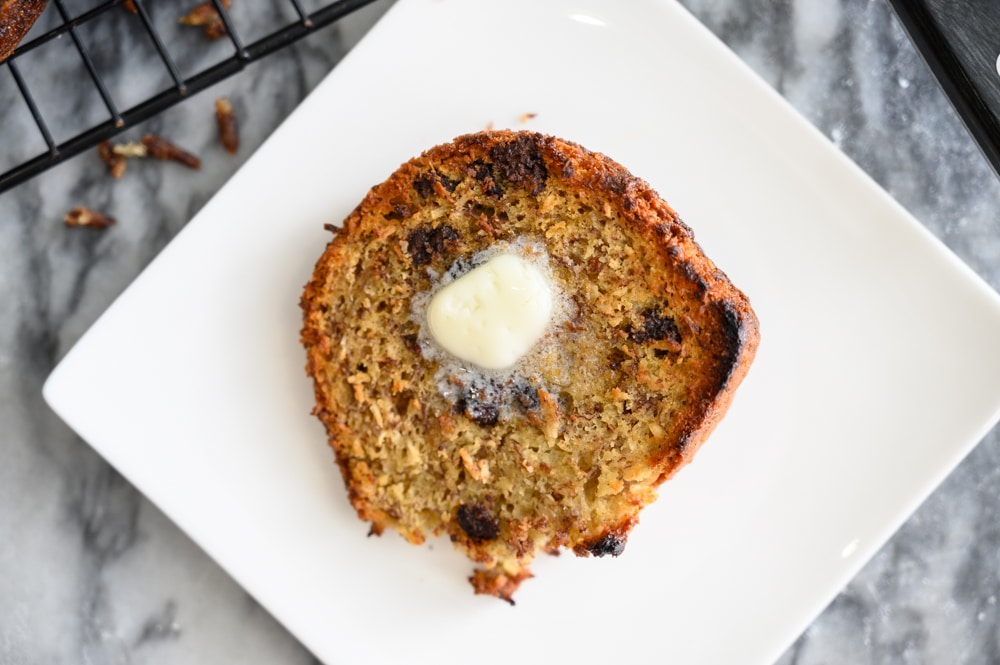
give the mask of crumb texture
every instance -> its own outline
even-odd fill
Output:
[[[609,158],[555,138],[528,132],[494,131],[464,136],[411,160],[369,192],[328,244],[302,297],[307,370],[314,379],[317,415],[325,426],[355,509],[377,532],[392,528],[416,545],[442,533],[481,567],[471,577],[474,590],[510,601],[537,553],[568,549],[581,556],[620,556],[640,510],[656,498],[656,487],[686,464],[723,414],[757,349],[758,323],[746,298],[703,253],[680,218],[650,187]],[[567,301],[565,311],[516,371],[491,376],[426,352],[427,338],[415,309],[446,277],[492,247],[538,247],[545,254],[552,282]]]

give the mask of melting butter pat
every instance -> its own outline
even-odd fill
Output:
[[[492,258],[439,290],[432,298],[427,308],[427,321],[431,335],[441,347],[461,359],[487,369],[503,369],[516,363],[545,334],[553,309],[553,296],[547,278],[538,267],[521,257],[509,254],[502,254]]]

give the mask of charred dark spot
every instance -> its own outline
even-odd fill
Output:
[[[619,195],[623,195],[627,190],[630,179],[626,174],[616,172],[605,175],[602,179],[602,183],[603,187]]]
[[[413,188],[422,198],[427,199],[436,193],[435,183],[440,183],[444,190],[450,193],[454,192],[461,180],[453,180],[437,172],[433,171],[432,172],[424,173],[416,177],[413,182]]]
[[[677,455],[683,454],[694,441],[693,432],[687,431],[682,434],[678,439],[674,447]]]
[[[460,236],[456,230],[446,224],[435,227],[423,226],[410,232],[407,238],[409,253],[414,264],[418,266],[429,264],[435,256],[453,248],[454,244],[458,241]]]
[[[462,503],[457,510],[457,520],[460,527],[474,541],[485,541],[497,539],[499,533],[499,522],[483,505],[479,504],[470,505]]]
[[[639,328],[632,328],[629,332],[630,339],[636,343],[642,343],[650,341],[657,341],[668,340],[679,344],[681,340],[681,335],[673,319],[655,309],[645,310],[642,316],[642,322]]]
[[[469,165],[469,173],[478,181],[482,184],[484,194],[499,199],[503,194],[503,190],[497,180],[494,170],[494,165],[484,162],[481,160],[476,160]]]
[[[717,307],[721,316],[721,341],[724,360],[724,364],[722,368],[723,374],[720,378],[720,386],[726,386],[729,382],[738,360],[740,354],[747,341],[748,330],[744,323],[741,313],[733,303],[726,301],[717,303]]]
[[[395,221],[401,221],[413,215],[413,212],[409,206],[405,203],[400,201],[391,201],[392,207],[392,211],[383,215],[386,220]]]
[[[556,145],[550,144],[548,145],[550,159],[548,168],[550,172],[558,171],[561,177],[567,179],[571,178],[575,176],[575,167],[570,157],[560,148]]]
[[[481,181],[493,177],[493,169],[492,165],[486,163],[481,160],[476,160],[469,165],[470,172],[476,180]]]
[[[725,301],[719,303],[718,307],[721,312],[723,321],[723,333],[726,339],[728,347],[737,349],[744,344],[746,331],[740,313],[731,302]]]
[[[490,156],[494,163],[495,168],[502,178],[518,187],[528,190],[533,195],[537,195],[544,189],[548,174],[540,148],[535,138],[529,135],[522,134],[510,141],[494,146],[490,151]]]
[[[447,192],[453,193],[461,182],[461,180],[455,179],[451,179],[441,174],[437,174],[438,180],[442,185]]]
[[[434,193],[434,178],[430,173],[425,173],[418,176],[413,182],[413,188],[423,199],[430,198]]]
[[[586,544],[587,551],[592,555],[598,557],[611,556],[616,557],[621,555],[624,551],[626,543],[626,538],[613,533],[609,533],[596,541]]]
[[[697,296],[700,298],[704,296],[708,289],[708,285],[693,264],[685,260],[680,266],[685,276],[697,289]]]
[[[675,226],[667,222],[662,222],[656,225],[655,230],[662,238],[667,239],[671,238],[675,233]],[[677,256],[679,253],[679,248],[675,245],[671,245],[668,250],[671,256]]]

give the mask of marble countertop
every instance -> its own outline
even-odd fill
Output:
[[[110,182],[95,154],[85,154],[0,196],[0,553],[0,665],[47,663],[306,663],[315,660],[185,535],[57,419],[41,400],[40,386],[59,359],[378,17],[388,4],[383,0],[151,120],[128,136],[149,132],[185,138],[186,146],[204,157],[203,170],[135,169],[119,182]],[[883,0],[681,0],[696,16],[994,288],[1000,287],[1000,185]],[[994,430],[907,522],[778,661],[782,665],[926,663],[949,664],[1000,663],[1000,438]],[[210,119],[215,97],[225,94],[232,100],[242,120],[242,151],[234,158],[217,149]],[[128,222],[105,234],[68,233],[60,220],[76,204],[111,211],[128,210]],[[0,123],[0,161],[36,150],[26,119]],[[121,66],[127,43],[120,37],[102,42],[100,54],[116,84],[130,90],[146,85]],[[0,80],[0,109],[9,109],[16,93],[7,80]],[[65,120],[82,122],[77,105],[63,104]],[[79,87],[67,72],[60,88],[73,96]],[[46,58],[63,58],[58,43],[44,53]]]

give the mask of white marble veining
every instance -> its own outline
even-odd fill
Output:
[[[200,173],[169,165],[133,163],[120,183],[109,180],[95,154],[84,154],[0,197],[0,529],[0,665],[186,663],[198,662],[307,663],[314,659],[178,529],[72,433],[43,404],[39,387],[56,362],[351,46],[387,4],[383,2],[272,57],[127,134],[134,137],[148,130],[172,138],[203,157]],[[995,288],[1000,287],[1000,185],[882,0],[681,0],[716,34]],[[925,503],[778,662],[782,665],[861,664],[983,664],[1000,662],[1000,441],[994,431]],[[95,59],[122,95],[136,95],[157,83],[135,74],[134,58],[152,58],[148,45],[136,45],[114,24],[94,29]],[[39,150],[29,117],[13,104],[17,93],[0,67],[0,169]],[[72,72],[60,72],[50,106],[69,123],[86,121],[93,98]],[[243,147],[235,159],[218,148],[211,112],[215,96],[228,94],[240,115]],[[109,233],[64,229],[60,218],[74,205],[88,205],[116,215],[121,222]],[[277,2],[253,0],[260,9],[244,26],[250,33],[263,28]],[[155,17],[171,27],[175,3],[150,1]],[[213,53],[186,50],[180,66],[193,69]],[[59,63],[66,43],[54,43],[43,55]],[[47,63],[23,63],[26,77]],[[94,2],[66,0],[71,11]],[[133,65],[120,66],[127,53]]]

